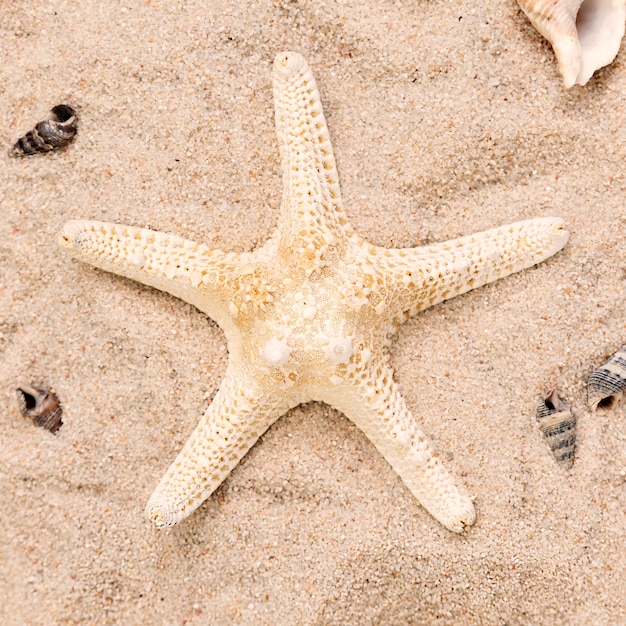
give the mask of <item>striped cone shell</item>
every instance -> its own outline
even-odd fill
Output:
[[[13,145],[9,155],[16,157],[22,157],[40,153],[44,153],[67,146],[75,136],[77,128],[77,113],[70,105],[61,104],[54,107],[48,114],[44,120],[40,122]]]
[[[26,417],[30,417],[37,426],[44,428],[54,433],[62,426],[62,408],[58,397],[51,391],[39,386],[34,386],[24,385],[16,389],[19,408],[21,413]]]
[[[587,386],[588,392],[588,402],[593,411],[597,408],[611,408],[624,391],[626,387],[626,346],[624,346],[614,354],[601,366],[594,370],[590,375]]]
[[[560,399],[555,388],[540,405],[537,410],[537,421],[547,443],[557,463],[565,469],[571,469],[575,460],[576,438],[576,417],[569,411],[569,406]]]

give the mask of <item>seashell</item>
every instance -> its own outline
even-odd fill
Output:
[[[46,118],[29,131],[15,143],[10,152],[10,156],[21,157],[41,153],[45,153],[68,145],[75,136],[77,128],[77,113],[70,105],[60,104],[51,109]]]
[[[573,466],[576,444],[576,417],[569,411],[569,406],[560,399],[555,388],[538,407],[536,416],[541,430],[558,464],[568,470]]]
[[[518,0],[518,4],[534,26],[551,44],[555,53],[564,82],[565,87],[569,88],[576,84],[585,85],[596,70],[611,63],[617,54],[625,31],[626,19],[626,0]]]
[[[611,408],[615,402],[621,395],[626,387],[626,346],[624,346],[614,354],[601,366],[593,371],[590,376],[587,384],[588,392],[588,402],[593,411],[597,408]]]
[[[62,408],[58,397],[51,391],[39,386],[32,386],[24,385],[16,389],[19,408],[22,415],[32,418],[35,424],[48,430],[54,434],[62,426]]]

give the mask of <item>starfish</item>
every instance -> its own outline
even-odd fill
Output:
[[[225,376],[213,400],[191,436],[150,497],[144,514],[158,527],[169,527],[190,515],[220,485],[260,436],[285,412],[303,402],[324,401],[345,414],[368,437],[423,506],[448,529],[459,533],[476,520],[472,499],[460,492],[417,424],[394,382],[389,349],[398,327],[419,312],[435,304],[545,260],[565,246],[568,236],[560,218],[535,218],[427,247],[388,249],[370,244],[353,230],[343,209],[334,155],[315,79],[305,59],[296,52],[284,52],[276,56],[273,67],[275,121],[281,156],[284,189],[278,226],[264,246],[250,253],[227,253],[169,234],[124,225],[86,220],[67,222],[58,241],[71,255],[100,268],[144,283],[189,302],[218,323],[228,340],[229,360]]]

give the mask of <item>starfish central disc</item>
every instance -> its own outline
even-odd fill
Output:
[[[103,269],[163,290],[187,301],[215,320],[225,332],[229,350],[229,365],[216,396],[187,443],[156,488],[146,507],[146,516],[159,527],[175,524],[196,509],[218,486],[268,427],[291,407],[310,400],[324,401],[341,411],[359,427],[390,464],[423,506],[448,529],[459,532],[473,523],[476,515],[470,497],[460,492],[427,441],[394,383],[389,356],[390,339],[405,320],[430,306],[545,260],[564,246],[568,236],[559,218],[536,218],[431,246],[407,249],[388,249],[374,246],[355,233],[344,214],[334,156],[315,80],[303,56],[285,51],[274,60],[274,96],[276,129],[281,156],[284,190],[277,229],[265,245],[251,253],[227,253],[171,235],[123,225],[92,221],[68,222],[61,233],[60,244],[73,256]]]

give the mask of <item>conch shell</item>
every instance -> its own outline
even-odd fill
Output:
[[[534,26],[551,44],[554,50],[564,82],[565,87],[569,88],[576,84],[585,85],[596,70],[611,63],[617,55],[625,32],[626,18],[626,0],[518,0],[518,4]]]

